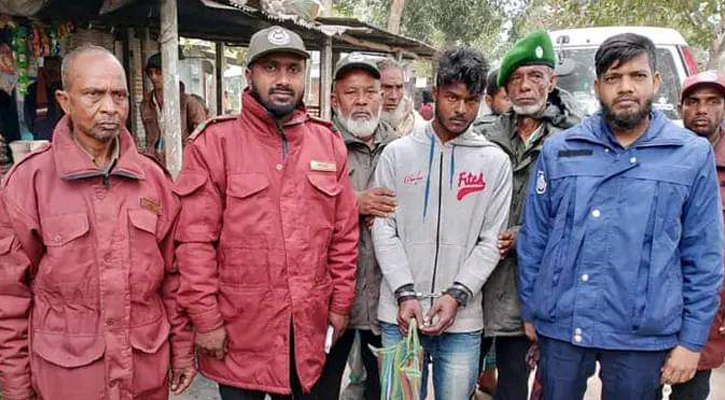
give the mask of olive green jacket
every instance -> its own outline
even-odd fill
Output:
[[[377,311],[382,274],[375,258],[371,234],[361,215],[356,278],[356,296],[350,315],[349,328],[371,330],[376,334],[380,334],[377,317]],[[353,188],[358,193],[373,187],[373,177],[380,155],[387,144],[398,138],[397,130],[383,122],[379,124],[374,135],[373,148],[343,129],[337,118],[332,118],[336,128],[344,139],[348,152],[348,164],[349,174]]]
[[[517,233],[522,223],[523,211],[529,179],[544,142],[547,138],[580,122],[581,117],[570,94],[560,89],[555,89],[549,96],[547,106],[540,119],[543,125],[543,131],[528,148],[517,134],[517,119],[513,112],[497,117],[485,117],[475,123],[474,129],[496,144],[510,156],[513,172],[513,186],[512,201],[509,216],[509,228]],[[483,288],[484,328],[485,336],[518,336],[524,334],[517,288],[518,272],[518,265],[515,247],[500,262]]]

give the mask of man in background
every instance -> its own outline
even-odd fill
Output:
[[[395,198],[391,190],[374,186],[373,175],[383,149],[397,137],[395,130],[380,119],[383,100],[380,89],[381,73],[375,63],[359,53],[352,53],[339,61],[335,69],[335,80],[331,99],[334,112],[333,122],[344,140],[348,151],[349,178],[356,193],[360,220],[356,282],[356,295],[347,330],[332,348],[327,358],[320,386],[320,399],[338,399],[345,366],[353,344],[358,342],[365,375],[363,399],[378,400],[380,396],[380,382],[377,361],[369,346],[378,348],[382,346],[377,315],[377,308],[382,276],[374,254],[370,228],[375,217],[385,217],[395,209]],[[360,340],[355,341],[356,334]]]
[[[164,100],[163,89],[163,83],[164,79],[162,71],[161,55],[157,53],[147,59],[145,71],[153,87],[144,97],[140,105],[140,111],[146,135],[146,142],[145,151],[156,156],[160,160],[164,160],[163,133],[161,129],[165,117],[163,111]],[[188,136],[196,127],[207,119],[207,114],[203,105],[186,93],[180,85],[181,136],[182,136],[182,143],[186,143]]]
[[[54,128],[57,123],[63,116],[64,112],[55,97],[55,91],[60,90],[62,86],[61,79],[61,63],[62,61],[60,57],[50,56],[43,59],[43,66],[39,68],[37,80],[32,84],[28,88],[24,103],[24,117],[27,128],[33,135],[34,139],[39,140],[51,140]]]
[[[415,124],[415,114],[413,108],[412,100],[406,94],[404,83],[404,72],[402,67],[399,62],[391,58],[386,58],[378,61],[377,66],[381,75],[380,80],[383,98],[382,113],[381,120],[391,125],[397,132],[399,136],[405,136],[411,133]]]
[[[679,110],[684,126],[698,135],[707,139],[714,148],[716,166],[721,196],[721,201],[725,199],[725,140],[723,140],[723,124],[725,120],[725,78],[714,71],[706,71],[696,75],[688,77],[683,84],[680,99]],[[707,342],[703,348],[697,370],[693,378],[684,383],[672,385],[670,400],[706,400],[710,392],[710,380],[712,370],[722,365],[725,354],[725,291],[721,289],[719,309],[711,326]],[[725,201],[723,201],[723,210],[725,210]]]

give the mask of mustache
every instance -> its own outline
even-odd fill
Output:
[[[277,86],[270,88],[268,92],[269,95],[276,94],[285,94],[292,95],[296,94],[296,91],[290,86]]]

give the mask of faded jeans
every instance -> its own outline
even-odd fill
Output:
[[[433,383],[436,400],[454,400],[469,399],[474,392],[478,375],[478,369],[480,349],[481,331],[461,333],[444,333],[439,336],[432,336],[420,335],[420,341],[424,351],[424,360],[420,399],[425,399],[427,394],[428,366],[432,361],[433,367]],[[382,338],[383,347],[393,346],[404,339],[397,325],[381,322]]]

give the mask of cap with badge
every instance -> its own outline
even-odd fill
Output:
[[[363,69],[371,73],[376,79],[380,79],[381,75],[376,63],[370,58],[362,54],[354,52],[341,59],[336,63],[334,74],[334,79],[337,80],[346,72],[353,69]]]
[[[529,34],[525,37],[514,44],[514,45],[505,55],[500,68],[497,83],[499,87],[504,87],[510,76],[518,67],[529,65],[546,65],[555,68],[556,64],[556,55],[550,38],[548,34],[545,30],[538,30]]]
[[[699,86],[709,86],[718,89],[725,96],[725,77],[719,74],[714,70],[709,70],[698,73],[698,74],[687,77],[683,83],[680,97],[681,102],[689,92]]]
[[[263,29],[255,33],[251,38],[247,54],[248,58],[247,64],[248,66],[261,57],[273,53],[290,53],[297,54],[306,59],[310,57],[309,53],[307,52],[302,38],[297,34],[289,30],[279,26],[271,26],[271,27]]]

